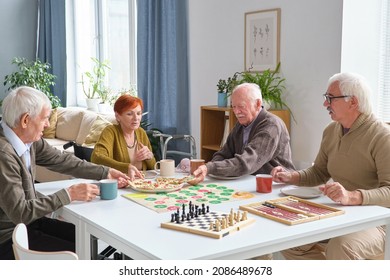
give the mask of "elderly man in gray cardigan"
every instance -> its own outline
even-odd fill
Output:
[[[40,91],[29,87],[19,87],[9,93],[3,101],[2,108],[3,114],[0,129],[0,259],[14,259],[12,248],[12,233],[17,223],[26,223],[29,236],[29,244],[31,249],[45,251],[53,251],[64,250],[75,251],[75,230],[74,225],[63,221],[47,218],[46,215],[73,201],[90,201],[100,194],[97,185],[86,183],[81,183],[73,185],[47,196],[39,196],[34,187],[36,165],[45,166],[51,170],[75,176],[75,177],[99,180],[105,178],[118,179],[118,186],[123,187],[127,184],[128,176],[117,170],[103,166],[83,161],[68,153],[63,153],[52,147],[42,139],[42,131],[48,126],[51,107],[50,101],[46,95]]]
[[[208,173],[220,176],[240,176],[250,174],[270,173],[273,168],[277,166],[283,166],[287,169],[293,170],[295,168],[292,162],[290,144],[290,139],[288,131],[282,120],[278,117],[266,111],[262,106],[262,98],[261,91],[258,85],[250,83],[244,83],[237,86],[233,91],[231,97],[231,102],[234,113],[237,118],[238,122],[229,134],[226,142],[219,152],[215,153],[211,161],[195,170],[193,175],[196,176],[196,182],[202,182]]]

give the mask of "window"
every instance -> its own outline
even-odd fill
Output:
[[[373,91],[372,101],[374,114],[386,122],[390,122],[390,111],[387,109],[390,105],[390,6],[390,0],[371,1],[369,6],[365,0],[343,0],[343,20],[341,70],[343,72],[356,72],[366,77]]]
[[[378,86],[378,90],[377,115],[383,120],[390,123],[390,112],[388,109],[390,106],[390,41],[390,6],[389,1],[383,1],[382,6],[380,38],[380,46],[379,65]]]
[[[68,71],[68,105],[85,106],[85,97],[80,83],[82,73],[86,71],[92,71],[94,64],[90,57],[97,58],[102,61],[107,60],[111,68],[106,75],[106,84],[112,91],[116,92],[133,87],[136,83],[136,0],[92,0],[78,1],[74,0],[67,4],[67,41],[68,63],[67,67]]]

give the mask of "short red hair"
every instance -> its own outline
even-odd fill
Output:
[[[121,114],[126,111],[134,108],[138,106],[139,105],[143,111],[143,102],[140,98],[125,94],[126,95],[121,95],[116,101],[114,105],[114,111],[118,113],[119,114]]]

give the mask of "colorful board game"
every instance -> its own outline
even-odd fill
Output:
[[[161,223],[161,227],[164,228],[186,232],[200,235],[219,239],[239,230],[255,221],[255,219],[248,217],[246,211],[243,212],[239,211],[235,212],[231,209],[230,213],[225,213],[213,211],[209,211],[209,207],[202,203],[202,207],[190,203],[187,207],[183,204],[182,210],[178,209],[175,213],[171,214],[171,220],[166,222]]]
[[[171,211],[175,211],[183,205],[188,205],[190,202],[200,204],[204,203],[206,205],[218,204],[228,202],[239,200],[253,198],[254,194],[247,192],[240,192],[226,186],[215,184],[200,184],[193,186],[186,186],[181,189],[180,190],[168,193],[164,192],[154,193],[133,193],[123,194],[122,196],[135,202],[159,213],[162,213]]]
[[[240,206],[240,209],[261,216],[286,224],[291,225],[317,220],[343,214],[345,212],[342,210],[325,205],[316,203],[306,200],[291,196],[287,196],[282,198],[249,204]]]

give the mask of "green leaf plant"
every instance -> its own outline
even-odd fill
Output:
[[[14,72],[5,76],[3,85],[8,86],[7,90],[9,91],[20,86],[28,86],[36,89],[41,91],[47,95],[51,102],[52,108],[56,108],[61,106],[61,100],[51,92],[51,87],[55,85],[56,76],[48,72],[51,67],[49,63],[42,62],[38,59],[34,61],[29,61],[25,58],[16,57],[12,60],[12,64],[14,64],[19,68]]]

